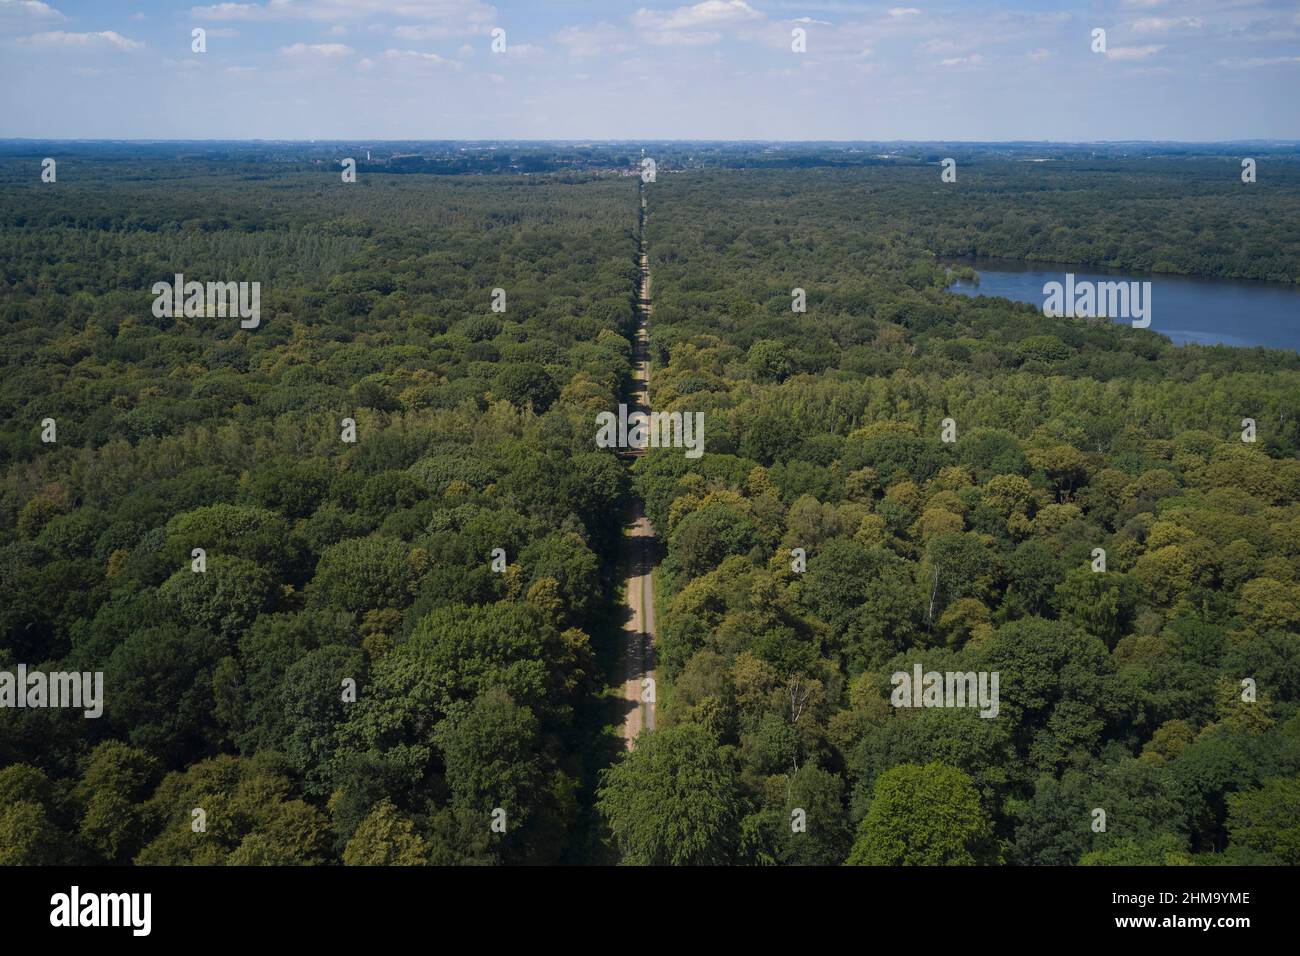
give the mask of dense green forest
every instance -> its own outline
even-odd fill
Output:
[[[1243,191],[1232,156],[1065,157],[1048,164],[974,151],[956,187],[942,186],[928,149],[883,163],[846,162],[838,151],[775,164],[764,150],[671,152],[644,191],[654,296],[652,407],[706,414],[704,457],[654,449],[631,466],[594,443],[594,414],[617,407],[630,377],[638,271],[638,185],[623,146],[482,164],[439,153],[416,171],[367,167],[348,185],[321,146],[296,153],[68,147],[55,184],[39,182],[40,157],[9,145],[0,158],[0,667],[104,673],[104,717],[55,708],[0,709],[0,863],[397,864],[589,863],[894,864],[1300,863],[1300,354],[1172,344],[1153,331],[1045,316],[1033,307],[948,294],[947,258],[978,253],[1214,276],[1300,281],[1300,165],[1279,163],[1268,191]],[[609,690],[618,673],[619,555],[634,494],[660,534],[659,728],[623,755]],[[891,707],[891,673],[924,670],[999,672],[1001,713]],[[261,282],[261,319],[154,317],[150,286],[177,273],[200,280]],[[807,312],[791,312],[793,288],[807,290]],[[1245,417],[1258,422],[1257,442],[1240,440]]]
[[[613,772],[600,800],[626,858],[641,862],[1051,864],[1300,863],[1300,429],[1294,417],[1300,362],[1296,353],[1174,346],[1154,332],[1094,321],[1049,319],[1032,306],[951,296],[937,253],[1037,254],[1136,265],[1160,261],[1212,274],[1297,274],[1294,190],[1267,203],[1236,203],[1203,177],[1176,199],[1169,186],[1186,167],[1157,167],[1139,182],[1080,169],[1064,206],[1096,212],[1035,241],[1036,220],[1054,216],[1042,168],[981,174],[967,193],[900,170],[710,173],[664,178],[649,193],[648,241],[655,280],[653,407],[706,412],[708,453],[696,463],[671,450],[653,450],[635,466],[637,489],[668,548],[662,572],[660,732]],[[1000,673],[1001,709],[995,720],[968,709],[891,707],[892,673],[924,671]],[[1131,228],[1155,204],[1175,210],[1155,228]],[[1287,233],[1266,248],[1223,237]],[[1241,441],[1242,418],[1259,421],[1257,442]],[[792,313],[792,288],[807,291],[807,313]],[[1258,698],[1243,701],[1242,678],[1254,680]],[[1105,549],[1106,572],[1094,571],[1094,548]],[[796,809],[806,814],[806,832],[790,825]]]
[[[2,203],[3,431],[0,435],[0,666],[105,672],[105,715],[97,721],[56,709],[0,711],[0,861],[186,863],[544,862],[599,857],[586,794],[603,751],[599,689],[608,664],[593,639],[611,610],[610,568],[628,481],[622,464],[592,445],[588,410],[612,405],[628,365],[635,257],[633,190],[622,182],[394,176],[344,185],[337,174],[291,173],[251,164],[204,167],[181,161],[136,168],[66,161],[57,186],[27,188],[27,172],[10,163]],[[262,281],[262,324],[245,331],[236,318],[154,319],[149,285],[178,271],[202,279]],[[192,573],[191,548],[206,548],[206,573]],[[489,830],[489,811],[505,810],[505,834]],[[57,422],[57,443],[41,443],[43,419]],[[206,811],[208,832],[192,832],[192,809]],[[356,420],[356,443],[341,440],[343,418]],[[505,311],[492,311],[492,289],[506,289]],[[356,703],[342,701],[343,680],[358,684]],[[494,548],[505,550],[504,570],[492,570]]]

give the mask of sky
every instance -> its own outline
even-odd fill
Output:
[[[604,0],[268,0],[193,5],[162,0],[0,0],[0,137],[88,139],[594,139],[1058,141],[1300,139],[1300,0],[946,0],[782,2],[778,0],[704,0],[698,3]],[[195,52],[193,30],[203,29],[206,51]]]

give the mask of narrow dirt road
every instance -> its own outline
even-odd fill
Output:
[[[656,694],[654,665],[655,619],[653,571],[658,556],[658,542],[653,528],[644,513],[644,503],[636,497],[630,515],[630,531],[626,540],[625,583],[629,616],[625,623],[624,746],[630,750],[636,737],[642,730],[653,731],[655,727]],[[644,239],[645,219],[645,200],[642,196],[640,215],[640,289],[638,305],[638,327],[633,353],[633,379],[629,411],[649,412],[649,320],[651,311],[650,275]],[[635,450],[630,453],[634,461],[643,451]]]

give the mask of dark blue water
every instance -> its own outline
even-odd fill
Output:
[[[1151,329],[1168,337],[1176,343],[1220,344],[1239,347],[1262,346],[1300,351],[1300,287],[1260,281],[1130,273],[1099,267],[985,258],[955,260],[954,265],[971,265],[980,276],[979,285],[959,279],[949,290],[969,296],[997,296],[1042,307],[1045,299],[1043,288],[1047,282],[1064,283],[1066,272],[1074,273],[1075,281],[1151,281]]]

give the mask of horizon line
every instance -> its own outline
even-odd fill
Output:
[[[282,139],[256,138],[177,138],[0,136],[0,143],[122,143],[150,144],[167,143],[317,144],[326,143],[486,143],[563,144],[602,144],[623,145],[645,143],[689,144],[796,145],[925,145],[932,144],[1109,146],[1122,145],[1187,145],[1202,146],[1250,143],[1300,146],[1300,139],[1260,137],[1209,140],[1143,139],[1089,140],[1047,139],[824,139],[685,139],[654,137],[641,139],[588,137],[580,138],[417,138],[381,139],[362,137],[329,137]]]

